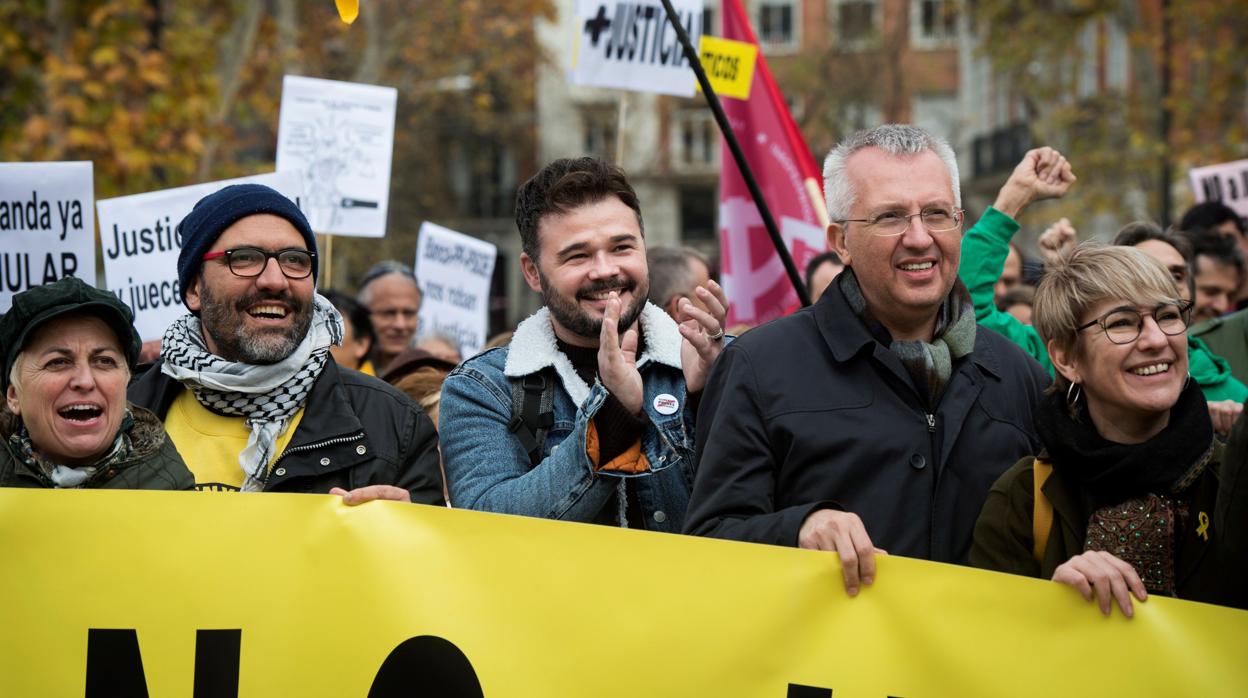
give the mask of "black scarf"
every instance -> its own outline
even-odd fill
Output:
[[[1176,404],[1171,408],[1169,422],[1163,430],[1144,443],[1128,445],[1110,442],[1098,433],[1090,418],[1084,400],[1078,407],[1077,419],[1073,419],[1063,394],[1049,394],[1042,400],[1035,413],[1035,426],[1055,469],[1069,482],[1076,484],[1094,497],[1097,508],[1152,494],[1175,495],[1187,488],[1204,469],[1213,446],[1213,431],[1204,396],[1195,381],[1188,381]]]

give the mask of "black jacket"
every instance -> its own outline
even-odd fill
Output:
[[[304,415],[285,450],[273,464],[264,491],[326,493],[334,486],[348,490],[378,483],[409,489],[413,503],[444,504],[435,429],[430,419],[402,393],[383,381],[351,370],[340,369],[330,357],[307,398]],[[131,402],[151,409],[162,420],[184,386],[161,371],[159,360],[130,384],[128,395]]]
[[[686,533],[793,546],[804,518],[819,508],[843,509],[860,516],[873,543],[893,554],[949,562],[965,562],[975,521],[993,482],[1020,457],[1037,451],[1039,444],[1032,425],[1032,411],[1049,379],[1041,366],[1003,337],[980,326],[972,353],[954,363],[952,375],[934,412],[929,413],[898,356],[874,339],[851,309],[838,285],[833,284],[816,305],[748,332],[724,350],[711,372],[698,415],[697,472],[686,520]]]

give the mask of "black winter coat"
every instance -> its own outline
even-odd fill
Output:
[[[305,412],[285,450],[273,464],[264,491],[311,493],[327,493],[333,486],[349,490],[375,484],[393,485],[409,490],[413,503],[444,504],[436,432],[430,418],[402,393],[381,380],[339,367],[330,357],[305,401]],[[162,420],[184,386],[161,371],[159,361],[131,383],[128,394],[131,401],[152,410]]]
[[[1019,458],[1037,451],[1039,443],[1032,424],[1032,410],[1050,379],[1041,366],[1002,336],[979,326],[972,354],[954,362],[952,375],[937,406],[930,412],[897,355],[876,340],[852,310],[837,284],[832,284],[816,305],[748,332],[723,351],[709,377],[698,414],[697,471],[686,520],[686,533],[794,547],[804,518],[821,507],[857,513],[875,545],[897,555],[962,564],[967,558],[973,527],[993,482]]]

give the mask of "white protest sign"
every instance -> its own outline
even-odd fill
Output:
[[[0,314],[11,308],[13,294],[68,276],[74,276],[94,285],[96,280],[93,205],[93,166],[91,162],[50,162],[46,163],[0,163]]]
[[[384,237],[387,217],[397,92],[394,88],[286,75],[284,79],[279,121],[276,166],[277,172],[296,171],[302,173],[309,220],[315,232],[368,237]]]
[[[696,79],[660,0],[625,1],[621,0],[576,0],[576,24],[571,82],[575,84],[667,94],[690,97],[695,94]],[[672,4],[695,49],[701,39],[703,10],[702,0],[673,0]]]
[[[419,229],[416,260],[414,267],[423,295],[419,315],[420,332],[441,334],[456,341],[462,355],[467,357],[477,353],[486,342],[488,329],[488,299],[497,250],[494,245],[425,221]]]
[[[1203,167],[1193,168],[1189,171],[1189,179],[1197,202],[1220,201],[1230,207],[1242,218],[1248,218],[1248,160],[1240,160],[1232,162]]]
[[[144,341],[160,339],[168,325],[187,312],[181,301],[177,270],[177,260],[183,243],[176,227],[200,199],[229,185],[244,183],[265,184],[298,203],[303,189],[297,173],[270,173],[97,201],[106,286],[134,311],[136,328]]]

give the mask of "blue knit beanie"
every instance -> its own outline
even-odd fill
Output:
[[[307,219],[294,202],[270,187],[258,184],[248,183],[228,186],[201,199],[178,226],[182,245],[177,264],[181,299],[185,305],[187,288],[202,267],[202,258],[225,230],[240,219],[257,214],[272,214],[283,218],[290,222],[302,236],[309,250],[315,253],[317,248],[315,236]],[[313,265],[313,278],[315,283],[319,265]]]

